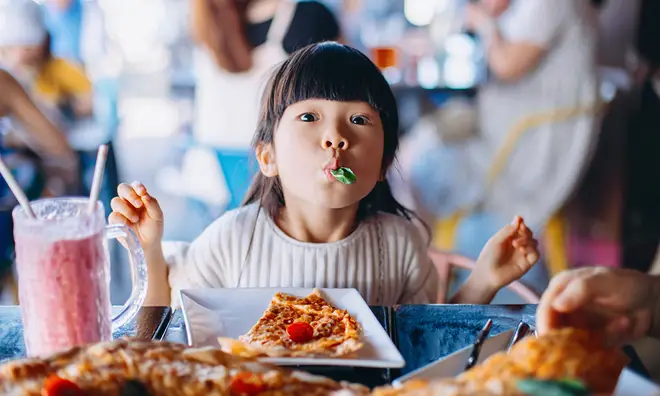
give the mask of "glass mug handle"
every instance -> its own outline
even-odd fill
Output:
[[[133,289],[130,296],[117,315],[112,318],[112,327],[113,331],[127,323],[135,317],[142,306],[146,297],[148,284],[147,283],[147,267],[143,250],[137,237],[133,230],[125,225],[110,225],[106,227],[106,235],[107,239],[124,238],[126,247],[130,257]]]

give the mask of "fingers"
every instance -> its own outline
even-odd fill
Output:
[[[527,263],[532,265],[538,261],[540,257],[540,253],[538,247],[539,242],[533,238],[533,232],[526,226],[521,218],[517,215],[518,227],[517,235],[512,242],[513,247],[517,249]]]
[[[133,205],[136,208],[142,208],[143,203],[140,197],[132,186],[125,183],[123,183],[118,186],[117,193],[118,191],[118,197]]]
[[[525,223],[523,218],[519,216],[515,216],[514,221],[513,219],[512,225],[514,225],[517,227],[518,235],[519,237],[526,238],[531,238],[533,237],[533,233]]]
[[[116,197],[111,200],[111,207],[113,211],[119,214],[132,223],[138,222],[140,218],[137,209],[133,205],[129,204],[126,200],[119,197]]]
[[[561,321],[566,318],[572,318],[568,324],[572,325],[574,321],[582,316],[595,316],[602,319],[613,314],[615,310],[610,307],[603,311],[598,307],[599,301],[611,294],[617,287],[617,276],[611,271],[601,268],[587,268],[576,270],[567,271],[558,275],[551,281],[549,286],[543,295],[537,311],[537,324],[541,333],[567,324]]]
[[[162,210],[157,200],[148,193],[146,186],[139,182],[135,180],[131,185],[134,190],[141,200],[144,205],[147,212],[148,216],[154,220],[159,221],[163,221],[163,215]]]
[[[594,291],[589,288],[591,283],[586,279],[576,279],[578,280],[573,280],[567,284],[563,291],[556,297],[552,305],[554,309],[559,312],[568,313],[576,310],[585,305],[592,298]]]
[[[511,225],[507,225],[498,231],[490,240],[496,243],[499,244],[506,242],[512,238],[516,234],[517,230],[517,225],[509,224]]]
[[[148,194],[148,192],[146,188],[142,183],[138,181],[134,181],[130,186],[134,189],[135,193],[141,197],[142,197]]]
[[[628,342],[632,338],[633,326],[633,322],[629,317],[623,316],[613,318],[605,327],[604,330],[606,338],[606,343],[611,346],[620,346]]]
[[[123,183],[118,186],[118,196],[110,202],[112,209],[120,213],[127,219],[133,222],[139,221],[139,214],[136,208],[142,208],[146,209],[147,215],[152,219],[156,221],[163,221],[163,215],[162,210],[157,200],[149,194],[145,186],[139,182],[133,182],[131,185]]]
[[[111,224],[118,224],[122,225],[131,226],[132,222],[130,221],[125,217],[121,214],[117,212],[112,212],[109,216],[107,221]]]
[[[147,194],[142,196],[142,200],[145,206],[148,216],[152,219],[159,222],[163,222],[163,213],[161,208],[157,200],[153,197]]]
[[[538,247],[538,243],[539,243],[536,239],[527,237],[516,237],[512,242],[513,247],[517,248],[518,249],[525,248],[523,249],[532,248],[537,249]]]
[[[535,249],[531,251],[528,251],[525,255],[526,260],[528,264],[533,265],[537,263],[540,258],[540,254],[537,249],[536,251]]]
[[[527,243],[526,241],[533,239],[533,232],[524,224],[524,220],[519,216],[515,216],[511,223],[500,230],[491,238],[492,241],[498,243],[503,243],[512,238],[515,238],[514,243],[515,248],[523,246]]]
[[[652,315],[650,310],[643,310],[621,297],[621,291],[634,287],[634,282],[626,281],[625,274],[615,270],[603,268],[587,268],[563,272],[554,278],[545,292],[537,309],[537,326],[541,335],[552,329],[566,326],[577,327],[585,327],[605,332],[608,343],[617,344],[638,338],[647,333],[652,323]],[[631,289],[629,294],[635,292]]]
[[[533,237],[533,233],[525,224],[521,224],[519,227],[518,234],[520,237],[527,238],[531,238]]]
[[[601,297],[611,295],[613,290],[617,289],[617,277],[606,269],[600,268],[590,268],[583,271],[579,272],[578,276],[574,277],[560,294],[555,299],[552,307],[560,312],[572,312],[591,302]]]
[[[540,334],[544,334],[550,330],[560,326],[560,314],[553,308],[553,304],[557,296],[561,294],[576,274],[571,271],[566,271],[555,276],[551,281],[548,287],[541,297],[541,300],[537,308],[536,318],[537,328]]]

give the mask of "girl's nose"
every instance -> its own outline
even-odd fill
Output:
[[[329,148],[336,149],[345,150],[348,148],[348,144],[347,140],[342,138],[343,139],[338,139],[337,141],[333,140],[326,140],[324,143],[324,148]]]
[[[347,139],[337,132],[332,134],[328,134],[324,136],[321,143],[323,148],[326,149],[342,150],[343,152],[349,148],[349,143]]]

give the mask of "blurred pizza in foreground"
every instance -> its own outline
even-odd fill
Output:
[[[360,396],[369,394],[369,390],[363,386],[337,382],[327,378],[285,369],[230,355],[217,348],[190,348],[184,345],[164,342],[150,342],[130,340],[118,340],[74,349],[43,359],[26,359],[10,362],[0,366],[0,395],[43,396],[173,396],[181,395],[192,396],[216,395],[220,396],[283,395],[318,396]]]
[[[411,380],[401,388],[389,387],[375,390],[374,396],[430,396],[441,395],[445,396],[492,395],[520,396],[527,395],[542,396],[547,395],[568,396],[610,394],[614,391],[620,374],[629,360],[619,348],[607,348],[600,336],[589,332],[572,328],[553,331],[539,338],[528,337],[515,345],[509,353],[501,352],[492,356],[483,363],[457,377],[430,382],[419,380]]]

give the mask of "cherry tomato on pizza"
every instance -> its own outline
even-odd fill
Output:
[[[231,391],[233,395],[256,395],[266,390],[267,388],[258,375],[248,372],[243,372],[236,375],[233,379],[230,386]]]
[[[55,375],[51,375],[53,376],[48,377],[44,383],[42,390],[42,396],[84,396],[84,392],[73,382]]]
[[[287,333],[290,339],[294,342],[298,343],[302,343],[310,341],[314,338],[314,330],[311,325],[305,322],[296,322],[289,325],[286,329]]]

